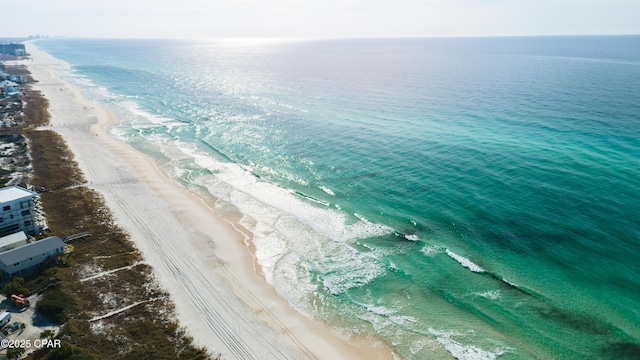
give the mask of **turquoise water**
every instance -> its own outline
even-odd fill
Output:
[[[640,36],[580,37],[288,41],[262,40],[223,40],[197,41],[49,39],[36,45],[65,62],[62,76],[77,84],[90,99],[110,106],[120,120],[113,133],[155,158],[178,181],[216,199],[220,214],[240,213],[240,224],[253,232],[257,256],[267,279],[298,311],[331,324],[345,334],[381,337],[399,357],[410,359],[455,358],[466,359],[605,359],[640,358]]]

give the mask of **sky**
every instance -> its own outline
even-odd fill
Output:
[[[573,35],[610,34],[640,34],[640,0],[305,0],[102,0],[98,1],[80,0],[22,0],[12,2],[8,16],[1,16],[3,25],[0,31],[0,37],[18,37],[37,34],[52,36],[118,38],[209,38],[242,37],[314,38],[485,36]]]

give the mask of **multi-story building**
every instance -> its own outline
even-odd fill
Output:
[[[14,233],[19,231],[23,231],[30,235],[35,235],[41,231],[35,221],[35,207],[33,199],[36,195],[36,193],[17,186],[11,186],[0,189],[0,236]]]
[[[5,95],[9,96],[10,95],[15,94],[20,92],[20,90],[19,85],[13,82],[8,80],[5,80],[0,82],[0,87]]]
[[[26,53],[25,44],[12,43],[10,44],[0,44],[0,55],[2,54],[16,56],[26,56]]]

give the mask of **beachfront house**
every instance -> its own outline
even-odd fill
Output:
[[[14,248],[10,250],[0,253],[0,275],[4,281],[16,275],[22,275],[34,271],[37,267],[48,259],[63,256],[65,245],[64,243],[58,236],[53,236],[47,238]]]
[[[0,189],[0,236],[11,234],[19,231],[23,231],[30,235],[36,235],[40,230],[35,221],[35,207],[33,199],[36,195],[36,193],[17,186],[11,186]]]
[[[20,91],[19,85],[9,80],[5,80],[1,82],[0,83],[0,88],[2,88],[5,96],[8,96],[19,93]]]
[[[27,82],[27,77],[23,75],[9,75],[8,80],[19,84],[23,84]]]

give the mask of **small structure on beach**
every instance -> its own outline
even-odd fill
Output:
[[[26,245],[20,246],[11,250],[0,253],[0,276],[4,279],[12,276],[17,273],[29,272],[33,270],[38,266],[50,258],[54,258],[64,254],[65,244],[58,236],[52,236]]]
[[[35,207],[33,199],[37,194],[35,192],[16,186],[11,186],[0,189],[0,236],[11,234],[19,231],[23,231],[30,235],[35,235],[41,231],[36,223],[35,214]]]

